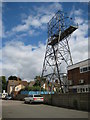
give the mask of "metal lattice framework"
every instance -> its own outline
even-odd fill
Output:
[[[61,89],[62,89],[62,85],[64,85],[63,81],[61,81],[60,75],[63,74],[59,71],[61,71],[61,65],[62,65],[64,61],[68,67],[68,65],[70,65],[74,64],[73,63],[70,50],[69,44],[68,42],[72,33],[78,28],[78,25],[74,25],[72,18],[69,18],[66,13],[62,12],[63,11],[58,11],[52,18],[48,23],[48,39],[46,49],[45,57],[43,65],[42,76],[42,77],[46,77],[49,80],[53,80],[57,79],[59,80]]]

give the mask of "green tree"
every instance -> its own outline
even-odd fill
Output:
[[[0,94],[2,91],[2,79],[0,75]]]
[[[17,76],[16,78],[16,76],[10,76],[9,75],[8,80],[17,80]],[[21,79],[22,78],[18,78],[20,81]]]
[[[46,81],[46,78],[39,76],[37,76],[34,78],[35,82],[34,86],[41,86],[41,85],[42,80],[45,84]]]
[[[32,91],[40,91],[40,86],[34,86],[30,87],[28,86],[24,89],[21,90],[24,91],[22,90]]]
[[[35,83],[32,87],[28,86],[21,90],[21,91],[25,90],[30,91],[41,91],[39,90],[44,91],[46,90],[42,88],[41,87],[41,82],[43,81],[45,84],[46,80],[46,79],[39,76],[37,76],[34,78],[35,82]]]
[[[41,80],[40,76],[37,76],[34,78],[35,82],[34,86],[40,86],[41,82],[40,84]]]
[[[7,91],[7,84],[6,77],[5,76],[1,76],[0,79],[0,80],[2,83],[1,82],[2,86],[2,92],[3,90]]]

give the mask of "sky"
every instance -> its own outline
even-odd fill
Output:
[[[2,59],[0,59],[0,65],[2,65],[2,73],[0,73],[0,74],[4,75],[8,78],[11,75],[15,75],[21,78],[21,79],[29,81],[34,79],[36,75],[41,75],[44,58],[45,54],[46,46],[46,42],[48,38],[47,33],[47,24],[54,14],[59,10],[61,10],[68,13],[69,17],[72,17],[75,24],[78,23],[79,27],[72,35],[69,42],[70,47],[73,61],[75,63],[84,60],[88,58],[88,5],[87,3],[71,2],[73,3],[59,2],[31,2],[4,2],[2,5],[2,14],[0,13],[2,17],[2,19],[0,19],[0,27],[2,23],[2,33],[0,33],[0,39],[2,36],[2,41],[0,44],[0,52],[2,55]]]

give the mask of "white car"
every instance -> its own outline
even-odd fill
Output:
[[[29,95],[29,96],[24,98],[24,102],[27,103],[40,102],[40,103],[44,101],[44,99],[41,95],[37,95],[33,94],[34,95]]]
[[[2,99],[6,99],[4,98],[9,94],[7,93],[2,93]]]

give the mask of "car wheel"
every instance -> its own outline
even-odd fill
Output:
[[[31,104],[32,103],[31,99],[29,103]]]
[[[28,102],[24,101],[25,104]]]

